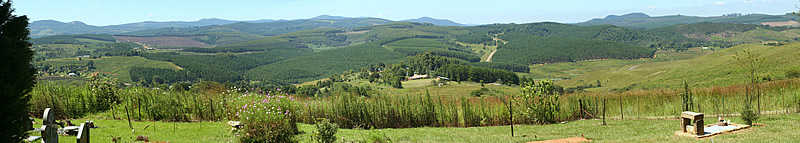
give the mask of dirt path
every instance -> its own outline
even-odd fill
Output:
[[[628,69],[629,71],[634,69],[640,65],[636,65],[636,66],[631,67]]]
[[[490,54],[487,58],[486,62],[491,62],[493,56],[496,52],[498,50],[495,50],[491,53]]]

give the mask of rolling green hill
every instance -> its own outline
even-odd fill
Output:
[[[316,19],[258,23],[240,23],[200,27],[160,29],[126,33],[130,35],[197,35],[192,39],[214,45],[207,47],[175,47],[179,52],[159,51],[143,51],[130,53],[149,59],[170,62],[186,69],[188,75],[179,79],[199,79],[223,82],[228,81],[244,83],[249,82],[261,85],[276,84],[293,84],[316,80],[346,71],[378,63],[390,64],[408,60],[407,57],[430,51],[434,55],[457,59],[464,65],[500,69],[528,74],[540,77],[547,75],[530,69],[527,65],[602,59],[629,59],[652,58],[657,49],[672,49],[678,47],[695,47],[709,43],[722,43],[735,44],[763,40],[787,41],[796,39],[798,32],[787,29],[746,24],[714,23],[700,23],[641,30],[634,30],[610,25],[582,26],[549,22],[522,24],[497,24],[467,27],[439,26],[428,23],[398,22],[392,23],[384,19],[361,18]],[[105,42],[110,35],[65,35],[41,38],[46,43],[61,40]],[[140,68],[135,70],[151,74],[175,74],[157,69]],[[493,63],[476,63],[493,52]],[[285,28],[252,30],[260,26]],[[136,75],[150,80],[154,75]],[[482,44],[499,46],[487,47]],[[570,78],[575,76],[560,76]]]
[[[74,35],[59,35],[36,38],[32,40],[32,43],[37,44],[71,44],[76,43],[74,44],[86,43],[88,42],[82,41],[80,40],[82,39],[86,39],[95,40],[101,42],[116,42],[115,38],[108,34],[78,34]]]
[[[363,27],[356,30],[361,31],[369,30],[363,35],[369,42],[362,44],[319,52],[309,55],[299,57],[255,68],[246,72],[248,79],[271,83],[284,84],[305,82],[323,78],[349,70],[366,66],[370,64],[385,63],[395,63],[406,60],[406,54],[394,52],[382,46],[396,42],[416,38],[420,41],[425,41],[434,45],[443,44],[430,39],[442,39],[445,35],[424,31],[432,31],[433,25],[425,24],[402,22],[395,23],[375,26]],[[397,44],[402,44],[406,42],[401,42]]]
[[[197,27],[179,28],[164,28],[124,33],[122,34],[129,35],[175,35],[198,34],[221,32],[241,32],[265,36],[274,36],[282,34],[320,28],[347,28],[360,27],[381,24],[391,23],[392,21],[374,18],[347,18],[345,19],[309,19],[286,21],[281,21],[261,23],[248,23],[244,22],[222,25],[217,25]]]
[[[787,77],[786,72],[790,70],[795,70],[800,69],[800,63],[796,62],[800,59],[800,54],[796,51],[800,49],[800,43],[792,43],[792,44],[781,46],[767,46],[759,44],[746,44],[716,51],[712,53],[692,59],[628,65],[617,68],[596,71],[584,74],[573,79],[560,81],[556,83],[566,87],[572,87],[594,82],[599,81],[603,82],[604,87],[593,89],[596,90],[606,90],[618,88],[627,88],[631,89],[642,88],[661,88],[665,87],[674,88],[679,87],[683,81],[687,81],[693,86],[699,86],[703,87],[728,85],[744,83],[746,81],[742,68],[736,65],[733,56],[738,52],[745,50],[749,50],[753,53],[766,59],[763,70],[764,75],[772,79],[783,79]]]
[[[501,62],[525,64],[529,65],[532,64],[562,62],[573,62],[582,60],[615,58],[613,59],[625,59],[648,58],[654,54],[655,49],[614,42],[608,41],[584,39],[534,36],[521,34],[510,33],[501,35],[499,37],[510,42],[500,46],[494,56],[493,61]]]
[[[82,66],[86,66],[89,61],[94,62],[95,69],[90,72],[96,72],[103,73],[116,78],[124,82],[131,82],[130,75],[132,73],[129,73],[130,69],[134,67],[144,67],[162,69],[178,70],[182,68],[170,62],[150,60],[141,57],[135,56],[112,56],[96,59],[84,59],[79,61],[74,58],[49,59],[41,63],[44,65],[47,65],[54,69],[59,68],[65,67]],[[72,71],[65,71],[61,73],[55,73],[53,76],[65,75]],[[80,74],[89,74],[87,73],[77,73]]]

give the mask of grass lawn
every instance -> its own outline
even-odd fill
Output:
[[[673,135],[674,132],[679,130],[679,120],[608,120],[609,126],[599,126],[600,120],[584,120],[548,125],[515,125],[515,137],[510,137],[510,126],[475,127],[471,128],[432,128],[428,127],[418,128],[370,130],[352,129],[340,129],[336,136],[340,142],[343,136],[347,141],[362,140],[368,137],[370,133],[383,134],[395,142],[522,142],[574,137],[584,136],[596,142],[712,142],[773,142],[800,142],[800,133],[797,129],[800,118],[800,114],[795,113],[773,116],[763,116],[759,122],[767,126],[756,126],[732,133],[728,133],[704,139],[697,139]],[[128,127],[127,121],[121,120],[100,120],[93,120],[101,127],[91,130],[91,140],[95,142],[110,142],[110,136],[118,136],[125,142],[131,142],[139,135],[148,136],[151,141],[189,142],[237,142],[236,138],[232,136],[226,123],[218,122],[173,123],[165,122],[133,122],[135,132]],[[315,129],[313,125],[305,124],[297,125],[304,133],[297,136],[299,142],[311,142],[310,135]],[[75,136],[60,136],[60,142],[74,142]],[[738,117],[729,117],[735,123],[743,123]],[[705,118],[707,124],[712,121],[716,120],[716,117]],[[152,125],[146,130],[142,129],[147,125]],[[38,119],[36,123],[42,123]],[[38,135],[36,132],[31,135]]]

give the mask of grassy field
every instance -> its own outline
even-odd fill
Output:
[[[661,62],[656,62],[637,64],[620,64],[600,70],[586,72],[570,80],[563,80],[556,83],[567,87],[572,87],[589,83],[596,83],[598,80],[605,84],[600,88],[595,88],[592,90],[607,90],[615,88],[622,88],[627,87],[652,89],[666,87],[678,87],[682,81],[687,81],[692,86],[706,87],[717,85],[731,85],[745,82],[744,72],[736,63],[733,57],[736,53],[745,50],[749,50],[755,54],[767,58],[762,69],[763,74],[773,79],[784,79],[786,76],[786,71],[793,69],[800,69],[800,63],[796,62],[800,60],[800,57],[796,51],[800,48],[800,43],[793,43],[782,46],[768,46],[757,44],[747,44],[721,50],[692,59]]]
[[[521,73],[520,76],[527,76],[539,79],[544,79],[546,78],[560,80],[568,80],[589,73],[597,71],[612,70],[618,69],[624,67],[632,67],[640,64],[690,59],[713,53],[711,50],[704,50],[698,47],[694,48],[691,48],[687,51],[682,52],[668,51],[660,51],[656,52],[655,58],[641,59],[630,60],[612,59],[588,60],[576,62],[567,62],[547,64],[538,64],[530,65],[531,73]]]
[[[514,125],[515,137],[510,137],[510,126],[501,126],[462,128],[457,127],[445,128],[433,128],[429,127],[417,128],[371,130],[353,129],[340,129],[336,136],[340,142],[343,137],[346,141],[363,140],[373,134],[383,134],[394,142],[524,142],[583,136],[597,142],[712,142],[774,142],[800,142],[800,132],[795,131],[800,119],[800,113],[788,114],[762,117],[759,123],[767,124],[763,126],[756,126],[732,133],[728,133],[704,139],[697,139],[673,135],[674,132],[679,130],[679,121],[672,119],[648,120],[608,120],[608,126],[599,126],[600,120],[582,120],[550,125]],[[92,129],[91,140],[97,142],[111,142],[111,136],[121,137],[123,142],[133,142],[136,136],[141,135],[147,136],[152,141],[189,142],[237,142],[236,138],[229,132],[229,126],[224,122],[204,122],[182,123],[156,122],[131,122],[135,130],[130,129],[126,120],[113,120],[97,119],[93,121],[101,128]],[[297,136],[299,142],[312,142],[310,135],[315,129],[313,125],[299,124],[299,128],[303,133]],[[75,141],[75,136],[60,136],[60,142],[66,143]],[[725,118],[735,123],[742,123],[738,117]],[[707,124],[717,118],[710,117],[705,119]],[[35,124],[39,128],[41,124]],[[148,129],[142,129],[149,125]],[[30,135],[38,135],[37,132]],[[36,123],[41,123],[38,119]]]
[[[425,95],[426,90],[434,97],[442,97],[455,98],[466,97],[471,98],[470,92],[482,88],[479,83],[471,82],[450,82],[441,86],[430,84],[435,79],[421,79],[417,80],[403,81],[402,84],[404,88],[401,89],[393,88],[387,85],[380,85],[369,82],[365,80],[353,80],[349,83],[353,85],[369,85],[382,94],[392,96],[419,95]],[[511,86],[503,85],[501,86],[485,84],[484,87],[493,91],[499,91],[505,95],[516,95],[520,94],[520,90],[518,86]],[[307,85],[317,82],[307,82],[299,85]],[[494,96],[503,96],[501,95],[491,95]]]
[[[169,62],[161,61],[150,60],[140,57],[136,56],[132,57],[110,56],[111,57],[104,57],[97,59],[93,59],[85,58],[79,61],[73,58],[48,59],[43,63],[57,66],[78,65],[83,66],[87,65],[88,61],[94,61],[94,66],[96,67],[96,71],[99,72],[109,74],[113,77],[119,78],[119,81],[130,82],[129,73],[131,67],[150,67],[155,68],[176,69],[180,68],[174,64]]]
[[[764,29],[755,29],[742,33],[741,33],[731,37],[723,37],[716,35],[711,35],[711,40],[720,41],[738,42],[747,43],[758,43],[764,41],[793,41],[800,36],[800,29],[787,30],[783,31],[775,31]]]
[[[482,61],[486,61],[489,56],[493,51],[497,50],[497,46],[486,46],[486,48],[481,44],[471,44],[458,42],[456,43],[462,46],[468,47],[474,51],[475,51],[476,54],[480,54],[481,60]]]
[[[167,141],[176,143],[185,142],[235,142],[238,140],[228,131],[230,126],[222,122],[199,122],[187,123],[165,122],[146,122],[132,121],[133,130],[129,126],[127,120],[90,119],[71,120],[78,125],[88,120],[93,120],[100,128],[91,129],[90,141],[95,142],[112,142],[111,136],[117,137],[121,137],[121,142],[134,142],[135,138],[140,135],[148,137],[150,141]],[[74,143],[77,136],[59,136],[59,143]],[[34,127],[41,127],[41,119],[36,119],[37,124],[34,124]],[[30,136],[39,136],[40,134],[35,132],[31,132]]]

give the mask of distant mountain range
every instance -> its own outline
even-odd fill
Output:
[[[287,21],[285,20],[279,20],[267,19],[247,21],[237,21],[212,18],[204,19],[196,21],[172,21],[162,22],[148,21],[115,25],[103,26],[99,26],[89,25],[79,21],[67,22],[62,22],[51,20],[42,20],[33,22],[28,26],[31,30],[31,37],[35,38],[40,37],[56,35],[81,34],[115,34],[138,31],[152,29],[171,27],[193,27],[215,25],[222,25],[242,22],[253,23],[258,23],[282,21]]]
[[[203,19],[196,21],[176,21],[158,22],[150,21],[104,26],[99,26],[89,25],[79,21],[67,22],[62,22],[51,20],[42,20],[32,22],[29,27],[31,30],[31,37],[35,38],[56,35],[81,34],[115,34],[126,33],[145,30],[165,28],[183,28],[233,24],[242,22],[247,23],[260,23],[283,22],[309,20],[332,20],[355,19],[364,19],[370,17],[357,17],[359,18],[325,15],[321,15],[319,16],[307,19],[287,20],[278,20],[268,19],[245,21],[239,21],[220,19],[215,18]],[[421,17],[423,18],[404,20],[410,22],[431,23],[435,25],[446,26],[468,26],[448,20],[442,19],[436,19],[428,17]]]
[[[443,19],[436,19],[429,17],[423,17],[415,19],[401,20],[403,21],[410,22],[427,23],[431,23],[435,25],[442,26],[468,26],[468,25],[457,23],[449,20]]]
[[[266,23],[275,23],[273,24],[260,24],[263,26],[276,25],[280,25],[284,28],[290,28],[286,24],[301,23],[304,21],[317,20],[328,20],[369,19],[374,21],[365,24],[380,24],[397,22],[378,18],[362,17],[348,17],[325,15],[322,15],[307,19],[285,20],[262,19],[262,20],[238,21],[212,18],[195,21],[175,21],[159,22],[149,21],[107,26],[100,26],[88,25],[80,21],[66,22],[62,22],[51,20],[47,20],[35,21],[30,24],[31,33],[31,37],[35,38],[56,35],[81,34],[119,34],[128,33],[146,30],[151,30],[167,28],[186,28],[234,24],[233,27],[248,26],[253,24]],[[631,13],[623,15],[610,15],[603,18],[598,18],[575,24],[583,26],[598,25],[612,25],[636,29],[644,29],[662,27],[680,24],[689,24],[705,22],[749,24],[760,24],[777,23],[780,25],[797,25],[795,21],[798,17],[790,14],[782,15],[748,14],[728,14],[721,16],[702,17],[696,16],[675,15],[652,17],[643,13]],[[435,25],[444,26],[472,26],[455,22],[445,19],[437,19],[429,17],[422,17],[415,19],[400,20],[408,22],[431,23]],[[308,28],[327,27],[330,26],[314,26],[302,25],[296,30],[288,30],[293,31],[307,30]],[[350,26],[360,26],[366,23],[358,24],[331,25],[332,27],[343,28],[347,28]],[[282,34],[282,32],[277,33],[252,33],[266,36],[278,34]],[[234,28],[241,30],[248,28]]]
[[[631,14],[619,15],[610,15],[604,18],[593,19],[585,22],[577,23],[575,24],[584,26],[595,25],[613,25],[636,29],[639,28],[654,28],[680,24],[689,24],[705,22],[724,23],[751,24],[763,24],[766,22],[784,22],[795,21],[798,17],[790,14],[782,15],[749,14],[728,14],[721,16],[702,17],[696,16],[675,15],[652,17],[643,13],[629,13]]]

